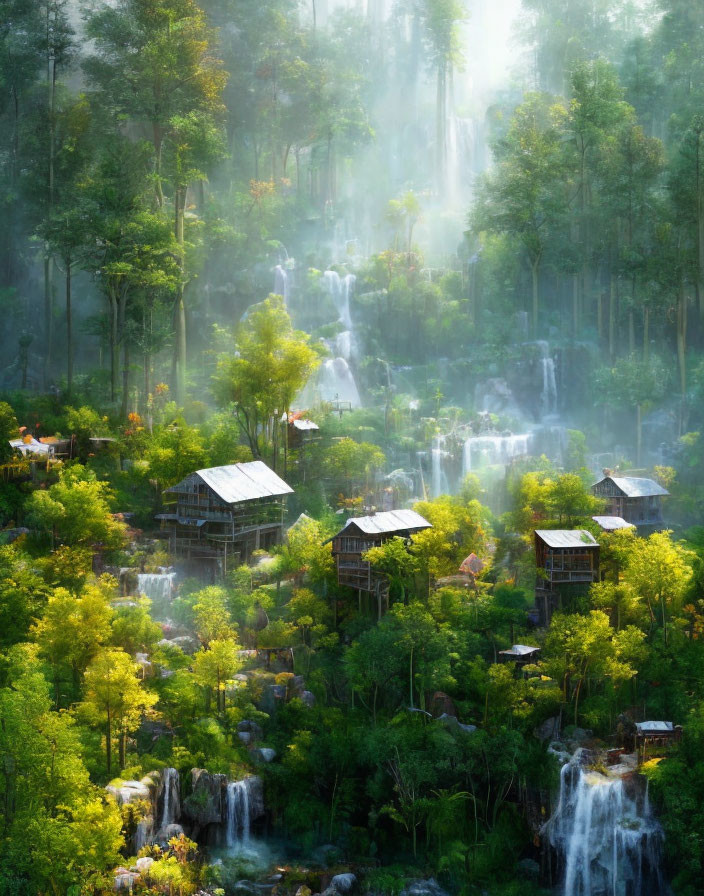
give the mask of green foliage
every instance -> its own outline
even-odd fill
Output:
[[[33,492],[27,503],[28,520],[37,530],[50,538],[53,548],[57,543],[69,546],[87,546],[112,550],[122,547],[125,537],[125,525],[113,518],[109,504],[112,494],[108,483],[98,480],[94,472],[78,464],[61,470],[58,481],[47,489]]]
[[[213,390],[220,406],[232,407],[238,424],[255,458],[261,457],[266,443],[262,443],[260,427],[264,427],[273,440],[281,415],[288,412],[295,396],[305,384],[317,364],[316,354],[309,345],[307,335],[292,328],[290,317],[280,297],[273,295],[249,312],[245,321],[240,324],[235,333],[236,355],[221,355],[213,381]]]

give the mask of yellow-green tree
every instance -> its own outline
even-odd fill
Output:
[[[109,649],[98,653],[85,672],[85,697],[81,709],[83,715],[93,724],[104,727],[106,751],[106,764],[109,777],[112,772],[112,744],[114,735],[119,736],[119,754],[120,768],[124,767],[127,737],[139,724],[145,711],[156,703],[158,697],[142,687],[138,678],[139,666],[123,650]]]
[[[213,639],[207,649],[203,649],[195,654],[193,662],[193,671],[196,682],[210,693],[215,693],[217,709],[220,714],[224,713],[225,707],[225,691],[227,684],[241,667],[242,661],[239,656],[239,645],[233,638]]]
[[[232,409],[241,431],[255,458],[261,458],[269,447],[276,468],[279,449],[279,422],[283,414],[288,415],[293,399],[305,384],[318,363],[317,355],[309,343],[309,337],[301,331],[294,330],[282,298],[272,294],[262,303],[252,308],[235,331],[235,354],[221,354],[213,380],[213,391],[220,405]]]
[[[37,530],[49,536],[53,547],[58,544],[73,546],[82,545],[111,550],[121,547],[125,541],[126,526],[113,518],[110,506],[112,493],[107,483],[98,480],[94,472],[79,465],[61,470],[59,481],[45,490],[34,491],[27,502],[28,519]]]
[[[39,648],[40,654],[48,663],[52,671],[55,690],[55,700],[58,708],[61,698],[61,683],[67,670],[71,672],[74,698],[78,696],[81,679],[87,667],[110,637],[110,628],[115,612],[110,605],[110,599],[114,593],[115,580],[107,576],[95,583],[87,585],[78,595],[59,587],[50,595],[43,616],[34,626],[32,632]]]

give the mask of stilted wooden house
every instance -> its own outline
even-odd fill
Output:
[[[286,497],[294,491],[261,460],[196,471],[174,486],[166,490],[166,494],[175,495],[175,506],[173,510],[159,515],[164,526],[169,529],[170,550],[175,556],[190,560],[213,562],[224,572],[235,563],[246,562],[254,550],[267,549],[283,541],[283,519]]]
[[[298,414],[293,414],[289,416],[288,425],[288,446],[292,449],[297,449],[310,442],[317,440],[320,436],[320,430],[318,425],[309,419],[305,418]]]
[[[606,505],[605,514],[619,518],[640,528],[656,529],[663,526],[662,501],[670,493],[659,484],[650,478],[632,477],[624,477],[608,475],[591,487],[592,493],[597,497],[605,499]]]
[[[370,563],[363,559],[363,554],[372,547],[379,546],[391,538],[400,537],[409,541],[414,533],[431,528],[431,524],[419,514],[411,510],[395,510],[367,516],[348,519],[345,527],[332,538],[332,553],[335,559],[339,584],[353,588],[360,592],[371,593],[377,595],[380,617],[383,606],[388,607],[388,595],[389,585],[385,576],[372,570]]]
[[[547,625],[554,611],[562,608],[563,597],[580,592],[599,579],[599,545],[591,534],[585,530],[535,530],[536,572],[536,603],[540,625]]]

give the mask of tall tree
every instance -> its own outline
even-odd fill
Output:
[[[193,0],[121,0],[115,5],[105,3],[88,18],[87,31],[95,42],[96,52],[83,65],[112,114],[125,115],[138,128],[147,128],[153,148],[155,193],[160,208],[166,200],[164,187],[170,185],[175,237],[180,247],[181,281],[178,285],[174,302],[176,394],[177,400],[183,400],[186,364],[186,312],[183,293],[184,269],[184,214],[188,185],[194,180],[202,181],[212,157],[218,122],[222,115],[221,98],[226,79],[220,60],[213,54],[215,36],[208,26],[204,13]],[[171,169],[166,171],[165,154],[171,150]]]

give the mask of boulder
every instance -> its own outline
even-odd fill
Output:
[[[311,707],[315,704],[315,695],[310,691],[306,690],[301,693],[301,699],[306,706]]]
[[[238,723],[237,728],[238,733],[249,733],[252,740],[260,739],[263,735],[263,730],[259,724],[251,720],[243,720]]]
[[[560,730],[560,717],[550,717],[534,729],[534,736],[542,742],[549,741],[553,741],[559,738]]]
[[[401,892],[400,896],[448,896],[447,892],[432,878],[428,879],[417,879],[408,882],[406,886]]]
[[[436,719],[450,731],[461,731],[467,734],[471,734],[477,730],[477,726],[473,725],[460,723],[458,719],[454,716],[444,713]]]
[[[247,731],[238,731],[237,734],[238,739],[245,745],[248,746],[252,741],[252,734]]]
[[[140,880],[140,874],[123,868],[118,868],[115,873],[114,884],[114,891],[121,891],[125,890],[129,892],[133,890],[135,883]]]
[[[302,885],[298,887],[295,896],[312,896],[312,892],[310,888],[306,885]]]
[[[137,872],[144,876],[148,876],[151,867],[154,862],[153,858],[145,856],[137,859],[135,865]]]
[[[224,823],[226,816],[226,795],[227,777],[222,774],[212,774],[204,769],[195,768],[191,770],[192,782],[192,792],[184,802],[183,811],[184,815],[199,826]]]
[[[151,779],[147,778],[138,781],[134,780],[122,781],[107,786],[106,791],[112,795],[121,806],[131,802],[139,800],[150,801],[152,796],[151,783]]]
[[[355,874],[350,872],[336,874],[332,879],[330,887],[336,894],[349,894],[357,887],[357,879]]]
[[[275,759],[276,755],[276,751],[273,748],[261,747],[255,749],[252,753],[253,760],[260,762],[269,763]]]

